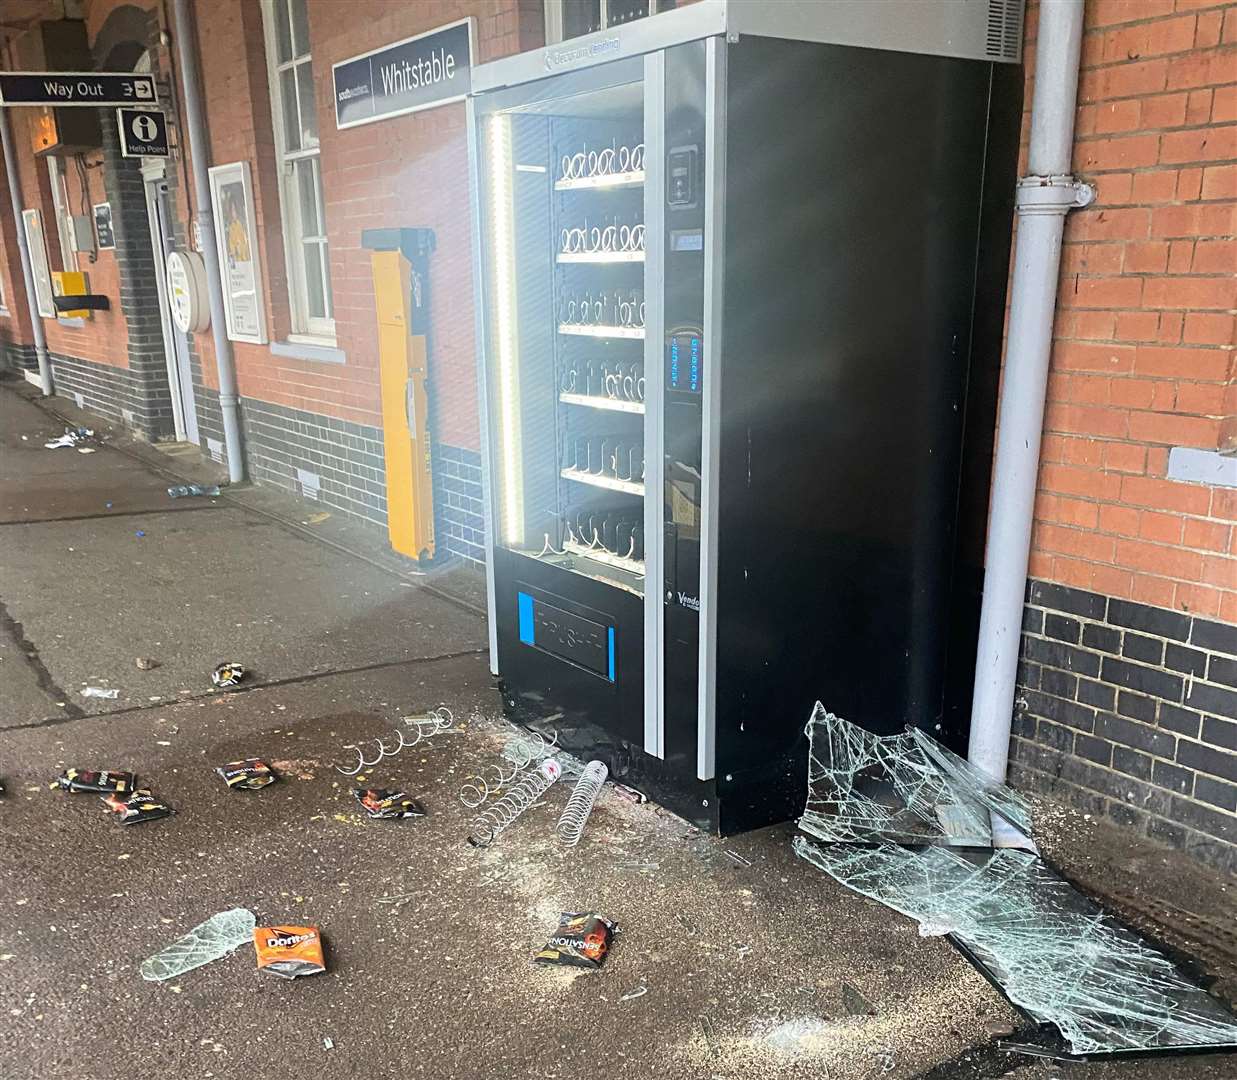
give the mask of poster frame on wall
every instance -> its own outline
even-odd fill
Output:
[[[248,160],[210,167],[209,172],[215,239],[222,282],[227,336],[229,340],[263,345],[267,343],[264,295],[251,175]]]

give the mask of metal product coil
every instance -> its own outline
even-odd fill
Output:
[[[336,770],[346,776],[355,776],[364,769],[376,766],[385,758],[395,756],[403,750],[417,745],[433,736],[447,732],[454,726],[454,716],[450,709],[443,705],[429,713],[403,717],[404,724],[416,734],[406,734],[406,730],[397,728],[394,732],[395,744],[389,747],[383,738],[372,740],[377,750],[377,756],[370,760],[359,744],[347,744],[342,748],[356,753],[358,760],[355,768],[349,769],[336,765]]]
[[[608,776],[608,767],[598,759],[589,762],[577,782],[556,826],[556,831],[559,841],[568,848],[578,844],[598,796]]]
[[[530,773],[509,791],[479,815],[472,823],[468,837],[469,843],[476,847],[488,847],[500,833],[513,823],[517,818],[537,802],[562,773],[555,759],[547,758],[536,771]]]
[[[503,759],[512,766],[508,771],[501,761],[466,779],[459,790],[460,801],[470,809],[477,809],[492,796],[511,783],[520,772],[548,756],[557,745],[558,735],[555,731],[548,741],[540,732],[533,730],[509,741],[502,755]]]

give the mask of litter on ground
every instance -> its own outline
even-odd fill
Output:
[[[199,924],[172,944],[144,961],[140,967],[140,974],[146,981],[165,981],[176,978],[226,955],[242,945],[252,941],[257,919],[253,912],[243,908],[235,908],[215,914]]]

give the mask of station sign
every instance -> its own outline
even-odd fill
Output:
[[[470,17],[332,65],[337,128],[343,129],[462,100],[470,91],[475,32],[474,19]]]
[[[154,75],[149,74],[81,72],[9,72],[0,74],[0,106],[112,106],[154,104],[157,99]]]

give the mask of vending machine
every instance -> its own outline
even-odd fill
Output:
[[[1021,0],[702,2],[475,68],[469,107],[491,663],[509,712],[702,826],[729,834],[797,815],[806,785],[804,727],[815,701],[880,734],[915,725],[964,746],[975,635],[1021,105]]]

